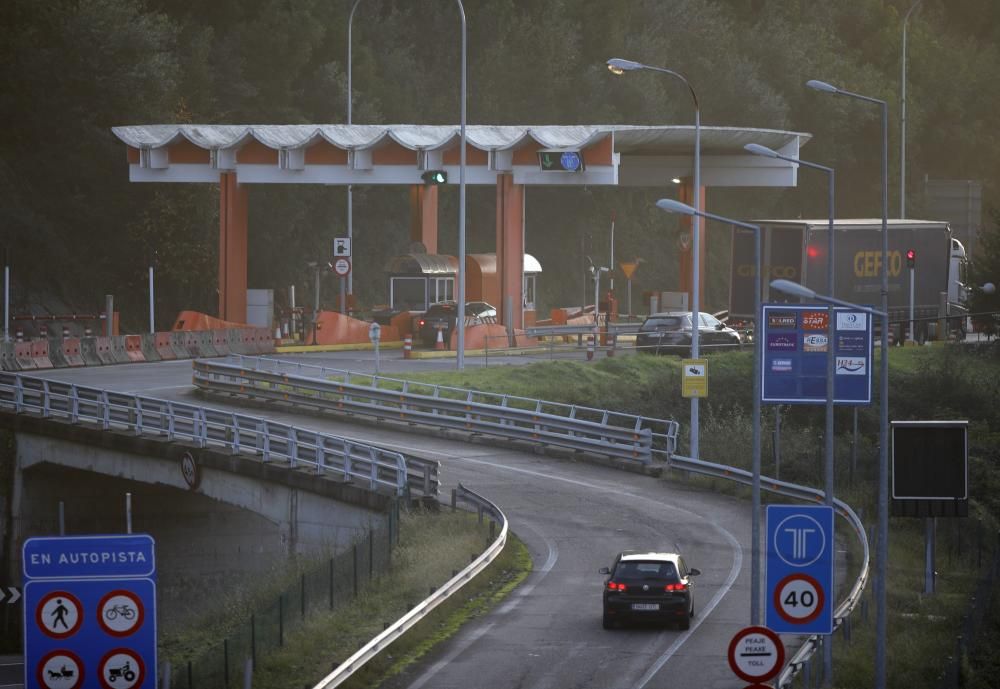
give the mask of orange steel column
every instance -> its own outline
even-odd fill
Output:
[[[410,238],[412,242],[420,242],[425,246],[427,254],[437,254],[438,248],[438,187],[434,185],[411,185],[410,190],[411,227]]]
[[[524,237],[523,215],[524,201],[524,185],[514,184],[512,174],[497,175],[497,198],[496,205],[497,213],[496,236],[497,275],[499,282],[501,303],[496,305],[501,323],[510,325],[514,328],[523,328],[523,271]],[[511,312],[507,314],[508,304]]]
[[[236,172],[222,172],[220,176],[220,239],[218,284],[219,288],[219,319],[245,324],[247,317],[247,213],[248,187],[238,184]]]
[[[687,292],[689,306],[693,301],[692,290],[693,286],[692,225],[693,218],[689,216],[680,216],[681,230],[678,253],[679,263],[679,291]],[[705,271],[704,267],[707,248],[705,241],[705,229],[707,220],[703,218],[699,224],[700,256],[699,255],[700,308],[704,311],[705,299]],[[694,206],[693,184],[690,178],[686,178],[678,188],[678,200],[682,203]],[[700,209],[705,210],[705,186],[700,188]]]

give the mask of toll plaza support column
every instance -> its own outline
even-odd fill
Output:
[[[679,261],[679,283],[678,290],[687,293],[689,306],[693,303],[693,281],[692,232],[693,216],[680,216],[681,230],[678,253]],[[699,224],[699,239],[701,249],[699,259],[699,276],[701,301],[700,308],[704,312],[705,282],[705,273],[704,264],[707,251],[705,241],[705,231],[707,220],[703,219]],[[692,179],[686,177],[678,188],[678,200],[682,203],[695,207]],[[705,206],[705,186],[700,189],[700,203],[697,207],[703,210]]]
[[[496,241],[497,272],[501,304],[496,304],[500,318],[500,322],[509,328],[523,329],[523,271],[524,249],[524,186],[513,182],[513,176],[509,174],[497,175],[497,208]]]
[[[428,254],[437,254],[438,250],[438,187],[434,185],[412,185],[410,190],[411,228],[410,236],[411,242],[418,242],[422,243]]]
[[[245,323],[247,319],[247,244],[248,190],[246,186],[238,184],[236,172],[222,172],[220,176],[220,241],[218,286],[219,284],[219,318],[238,323]]]

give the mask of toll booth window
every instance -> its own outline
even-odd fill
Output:
[[[535,303],[536,275],[525,275],[523,282],[523,294],[524,308],[530,310],[535,310]]]
[[[451,301],[455,299],[454,294],[454,278],[433,278],[432,294],[433,298],[431,302]]]
[[[427,279],[422,277],[392,277],[390,281],[390,308],[394,310],[426,310],[428,304],[427,295]]]

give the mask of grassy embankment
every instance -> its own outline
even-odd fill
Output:
[[[924,519],[891,519],[887,596],[890,687],[933,687],[956,649],[956,639],[983,571],[997,545],[997,518],[1000,513],[1000,467],[997,463],[1000,432],[1000,359],[995,348],[939,347],[895,348],[890,353],[890,419],[969,419],[970,469],[970,518],[937,520],[937,594],[923,596]],[[413,376],[419,380],[679,420],[686,430],[690,402],[680,397],[680,361],[675,357],[634,356],[602,360],[594,366],[563,362],[471,369],[456,373]],[[749,352],[720,354],[709,359],[709,399],[702,403],[700,445],[702,458],[749,469],[752,431],[751,402],[752,358]],[[836,494],[856,508],[869,526],[875,524],[878,475],[878,400],[870,407],[860,408],[856,467],[852,467],[852,411],[836,410]],[[780,478],[822,488],[824,407],[783,406],[780,445]],[[864,614],[855,611],[850,644],[839,635],[834,643],[836,687],[869,687],[873,667],[875,609],[868,586]],[[989,645],[980,644],[964,664],[966,686],[991,686],[998,662]],[[766,408],[762,420],[763,474],[774,474],[774,408]],[[686,479],[704,489],[749,493],[722,480]],[[976,631],[985,638],[1000,638],[1000,618],[995,614]],[[851,581],[856,573],[858,549],[847,542],[853,553]],[[994,613],[1000,603],[992,601]]]
[[[355,600],[333,612],[317,614],[286,635],[284,646],[259,658],[252,685],[269,689],[299,689],[311,686],[428,595],[431,589],[439,587],[483,551],[489,536],[488,523],[479,524],[475,515],[460,511],[418,511],[402,514],[399,546],[394,550],[391,571],[379,578]],[[344,684],[348,688],[370,687],[395,674],[459,628],[467,620],[484,613],[502,599],[531,571],[531,561],[524,544],[511,534],[501,555],[482,573]],[[237,626],[244,624],[254,600],[268,600],[283,588],[296,584],[298,573],[293,572],[253,591],[235,597],[222,613],[161,640],[161,656],[180,668],[206,646],[214,646]]]

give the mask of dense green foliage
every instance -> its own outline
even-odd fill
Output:
[[[109,131],[113,125],[153,123],[333,123],[345,121],[347,29],[351,0],[302,0],[292,3],[226,0],[206,4],[189,0],[9,0],[0,6],[0,193],[0,244],[13,247],[15,312],[24,312],[44,297],[59,295],[76,308],[93,311],[104,293],[116,293],[127,324],[143,322],[147,257],[158,252],[158,308],[161,323],[185,307],[215,312],[218,190],[206,185],[144,185],[128,183],[124,147]],[[814,135],[802,155],[838,169],[838,209],[842,216],[875,216],[879,213],[878,110],[803,88],[805,80],[816,77],[890,102],[890,208],[897,208],[901,19],[911,0],[853,0],[828,4],[802,0],[610,0],[465,0],[469,34],[469,122],[489,124],[690,124],[692,107],[680,84],[653,74],[609,76],[604,60],[619,55],[684,72],[698,92],[704,124],[790,129]],[[1000,144],[993,125],[1000,106],[1000,5],[990,0],[925,0],[909,22],[907,98],[908,215],[921,217],[923,177],[985,180],[986,204],[997,205]],[[455,3],[361,0],[353,22],[354,123],[457,123],[459,110],[459,21]],[[533,189],[527,199],[527,246],[546,270],[539,289],[542,308],[582,300],[581,254],[607,257],[610,212],[617,211],[616,258],[643,257],[633,291],[676,288],[676,220],[654,210],[652,203],[663,190]],[[250,194],[250,286],[278,288],[295,283],[311,304],[308,261],[324,254],[345,225],[346,194],[336,187],[255,187]],[[385,300],[383,267],[388,257],[408,251],[408,200],[402,189],[374,187],[355,190],[355,288],[363,307]],[[713,211],[738,217],[824,215],[826,178],[804,172],[798,190],[711,190],[709,202]],[[489,187],[469,191],[468,251],[493,251],[494,191]],[[710,232],[707,307],[725,307],[729,240],[721,230]],[[456,252],[457,189],[441,194],[441,251]],[[331,277],[323,298],[336,304]]]

